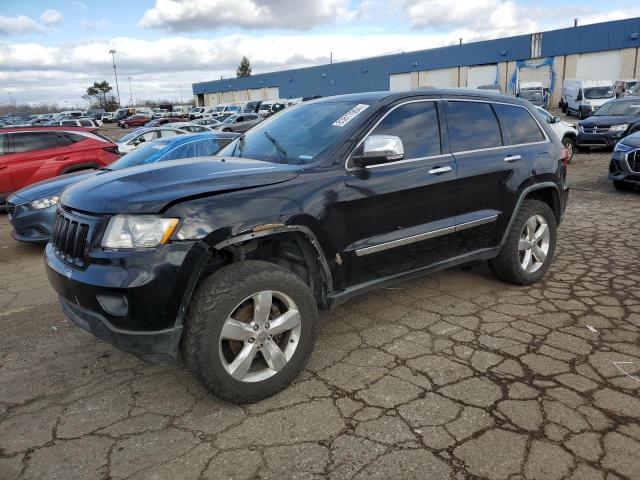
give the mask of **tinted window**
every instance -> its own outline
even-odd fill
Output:
[[[14,153],[22,153],[32,151],[49,149],[59,147],[58,142],[54,133],[50,132],[26,132],[24,133],[15,133],[11,134]]]
[[[498,147],[502,145],[502,141],[500,129],[495,115],[490,104],[477,102],[459,102],[451,101],[446,103],[448,103],[447,115],[447,120],[452,151],[456,152],[486,148]]]
[[[73,120],[72,120],[61,121],[61,125],[66,126],[78,126],[77,121]]]
[[[373,130],[372,135],[391,135],[400,137],[403,143],[406,159],[418,158],[441,154],[440,130],[437,110],[435,102],[416,102],[399,106],[390,112]]]
[[[92,127],[93,125],[91,121],[87,120],[80,120],[80,122],[81,126]]]
[[[495,104],[494,107],[500,122],[504,136],[505,144],[512,145],[537,142],[545,140],[545,138],[537,123],[527,109],[515,106],[500,104]]]
[[[3,155],[9,152],[5,152],[5,139],[6,135],[0,135],[0,155]]]

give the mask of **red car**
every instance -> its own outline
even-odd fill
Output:
[[[119,158],[118,148],[116,144],[97,132],[97,128],[71,127],[61,127],[13,127],[0,130],[0,203],[4,203],[9,194],[31,184],[63,174],[80,170],[104,167]]]
[[[151,116],[136,114],[119,121],[118,122],[118,126],[122,128],[126,128],[143,126],[147,123],[154,119]]]

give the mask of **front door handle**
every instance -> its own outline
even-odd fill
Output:
[[[521,160],[521,155],[508,155],[510,156],[506,156],[504,159],[505,162],[513,162],[519,160]]]
[[[449,172],[453,169],[449,166],[444,166],[446,167],[436,167],[428,171],[429,174],[440,174],[448,172]]]

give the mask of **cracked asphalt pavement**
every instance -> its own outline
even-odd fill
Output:
[[[242,407],[221,402],[206,391],[184,366],[152,366],[97,340],[66,321],[45,278],[41,247],[20,245],[10,239],[6,214],[0,213],[0,476],[4,479],[298,479],[464,479],[468,478],[609,480],[640,479],[640,270],[637,263],[640,244],[640,192],[620,193],[606,179],[609,153],[576,154],[570,168],[572,191],[565,221],[561,227],[555,261],[543,282],[527,288],[501,283],[480,263],[387,288],[356,299],[323,316],[322,332],[309,365],[292,386],[268,400]]]

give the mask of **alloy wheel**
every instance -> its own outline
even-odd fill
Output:
[[[527,220],[521,233],[518,245],[518,251],[520,264],[524,271],[528,273],[533,273],[540,269],[544,264],[548,254],[550,245],[550,231],[549,226],[545,218],[540,215],[534,215]]]
[[[245,299],[236,306],[223,325],[218,348],[221,361],[227,373],[237,380],[244,382],[258,382],[268,379],[283,369],[293,356],[298,346],[301,330],[301,319],[298,307],[290,297],[279,291],[261,291]]]

